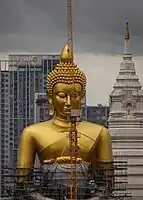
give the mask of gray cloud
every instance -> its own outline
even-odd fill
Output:
[[[142,26],[143,14],[142,10],[143,6],[143,0],[119,0],[107,0],[109,1],[101,0],[73,0],[74,6],[74,38],[75,46],[78,51],[101,53],[117,54],[121,52],[123,48],[123,38],[125,21],[129,21],[132,37],[132,47],[134,54],[143,54],[143,28]],[[59,51],[66,40],[66,0],[10,0],[0,0],[0,51],[13,51],[17,50],[34,51]]]
[[[15,0],[10,1],[8,0],[0,0],[0,32],[0,36],[5,35],[7,35],[15,33],[20,33],[21,27],[21,26],[23,23],[23,16],[22,14],[23,10],[21,8],[22,3],[19,2],[21,1]]]

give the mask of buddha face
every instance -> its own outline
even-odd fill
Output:
[[[54,107],[56,112],[56,116],[63,119],[67,119],[67,116],[69,116],[71,109],[79,109],[81,108],[82,92],[82,87],[79,83],[71,84],[59,83],[55,85],[53,89],[53,95],[51,99],[51,103],[52,103]]]

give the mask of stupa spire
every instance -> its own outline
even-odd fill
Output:
[[[128,22],[126,22],[125,35],[125,40],[128,40],[126,41],[130,40],[130,38],[129,27]]]
[[[125,33],[125,42],[124,47],[123,58],[126,58],[131,59],[132,57],[132,55],[130,49],[130,35],[129,26],[128,22],[126,22]]]

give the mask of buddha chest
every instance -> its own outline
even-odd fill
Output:
[[[59,132],[51,130],[53,131],[48,133],[46,131],[40,134],[37,134],[38,137],[36,139],[37,152],[39,156],[39,158],[42,164],[45,160],[54,160],[61,157],[69,157],[70,153],[69,152],[69,131],[65,130],[57,131]],[[91,135],[85,132],[86,131],[83,132],[82,130],[78,130],[78,144],[79,150],[78,157],[85,161],[87,161],[95,149],[98,142],[98,135],[94,138],[90,136]]]

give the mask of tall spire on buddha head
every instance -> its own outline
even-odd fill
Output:
[[[129,26],[128,22],[126,22],[125,33],[125,42],[124,47],[123,58],[131,59],[132,58],[132,54],[130,50],[130,35]]]
[[[73,53],[71,48],[69,44],[67,43],[62,50],[60,58],[60,62],[63,63],[73,63]]]

